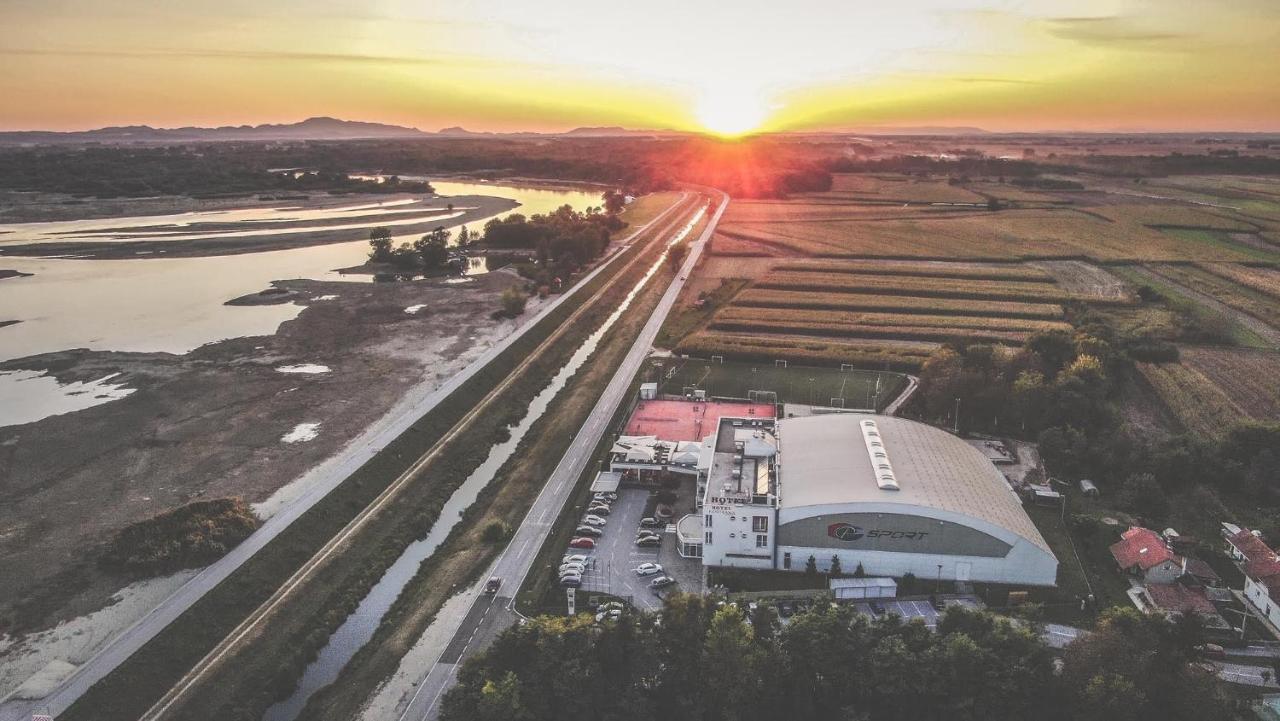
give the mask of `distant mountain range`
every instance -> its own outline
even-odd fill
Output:
[[[343,120],[327,117],[314,117],[297,123],[213,127],[155,128],[148,126],[109,127],[84,131],[0,131],[0,144],[100,143],[111,144],[231,141],[286,141],[309,140],[396,139],[443,137],[544,137],[550,135],[561,135],[581,137],[598,137],[678,134],[677,131],[630,130],[619,127],[601,127],[579,128],[560,134],[549,134],[529,132],[507,133],[477,132],[454,126],[432,133],[415,128],[379,123]]]

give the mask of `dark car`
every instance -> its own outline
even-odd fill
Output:
[[[493,595],[497,592],[501,584],[501,579],[495,576],[490,578],[486,583],[484,590],[485,594]]]

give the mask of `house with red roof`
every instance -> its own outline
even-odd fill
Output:
[[[1227,550],[1245,575],[1244,596],[1259,614],[1269,622],[1273,630],[1280,629],[1280,559],[1272,548],[1265,543],[1257,532],[1224,523],[1223,534],[1227,541]]]
[[[1118,566],[1122,571],[1139,577],[1149,584],[1169,584],[1184,574],[1184,559],[1174,553],[1162,537],[1154,531],[1141,527],[1132,527],[1122,533],[1121,540],[1114,544],[1109,549]]]

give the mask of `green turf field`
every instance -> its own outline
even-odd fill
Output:
[[[691,388],[704,389],[709,397],[724,397],[773,401],[769,398],[752,397],[751,391],[771,391],[777,394],[776,402],[821,405],[834,405],[847,408],[882,408],[896,397],[905,384],[905,377],[898,373],[863,370],[841,370],[830,368],[791,365],[783,367],[759,363],[729,362],[722,363],[693,359],[666,358],[653,361],[661,394],[681,395]]]

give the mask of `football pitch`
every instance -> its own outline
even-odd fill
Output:
[[[658,366],[659,393],[673,395],[686,395],[695,390],[704,390],[708,397],[734,398],[766,402],[791,403],[864,409],[881,409],[895,398],[907,382],[902,374],[890,372],[790,365],[785,367],[770,364],[743,362],[720,362],[697,359],[664,358],[650,361]]]

